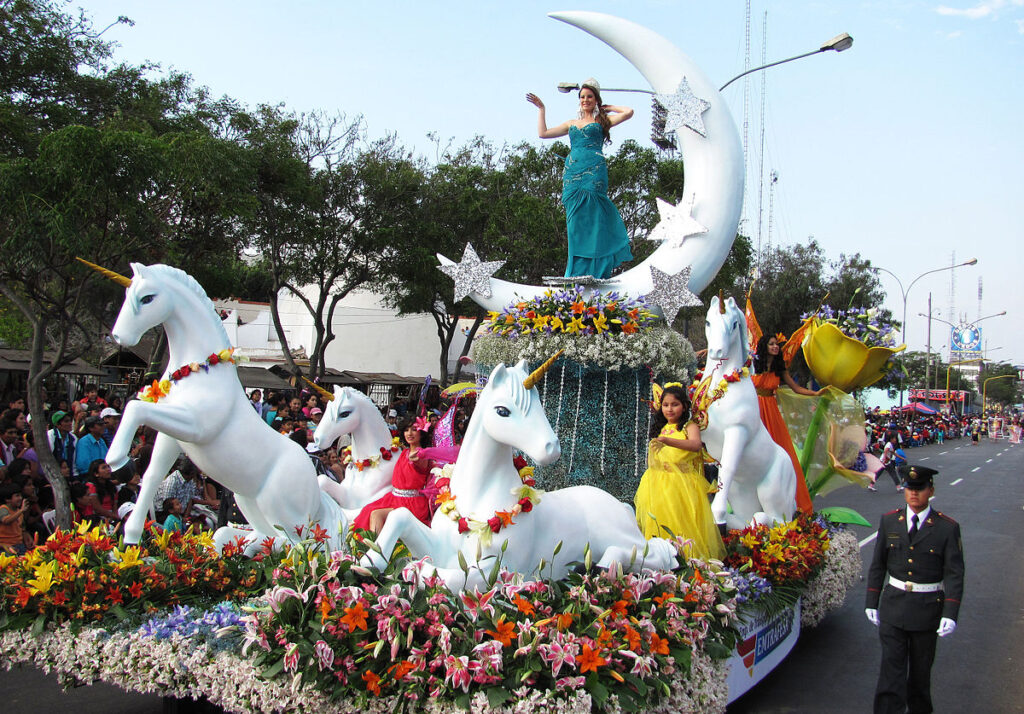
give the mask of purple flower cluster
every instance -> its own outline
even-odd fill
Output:
[[[898,345],[899,331],[895,323],[880,317],[878,308],[851,308],[847,310],[837,310],[828,305],[822,305],[816,313],[805,313],[800,318],[804,320],[815,315],[823,321],[832,323],[847,336],[860,341],[869,347],[879,347],[894,348]]]
[[[177,606],[167,615],[153,617],[139,628],[139,633],[144,637],[149,637],[161,640],[167,639],[176,634],[186,638],[201,637],[214,637],[219,629],[241,624],[241,616],[236,606],[231,603],[223,602],[206,611],[196,611],[188,606]]]
[[[727,569],[737,589],[736,598],[737,604],[753,603],[772,592],[771,583],[766,579],[752,573],[746,573],[733,569]]]

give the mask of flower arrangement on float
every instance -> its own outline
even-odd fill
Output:
[[[98,555],[87,551],[88,570],[119,578],[142,567],[129,555],[101,532],[61,533],[32,553],[3,561],[5,627],[0,632],[0,658],[6,666],[23,661],[85,681],[101,679],[129,688],[172,696],[205,696],[229,711],[393,711],[398,705],[444,712],[461,710],[572,711],[608,710],[723,711],[728,696],[724,660],[732,650],[736,617],[777,606],[781,598],[803,594],[804,625],[838,606],[861,570],[856,537],[820,519],[766,529],[749,529],[730,535],[726,563],[686,561],[673,572],[593,570],[588,556],[578,572],[561,581],[528,581],[493,564],[485,589],[454,595],[432,576],[426,562],[396,558],[385,572],[361,567],[353,554],[324,552],[327,532],[317,527],[305,532],[306,540],[273,556],[266,547],[256,560],[244,559],[234,543],[219,560],[230,576],[207,572],[211,555],[204,535],[172,534],[162,546],[153,534],[136,559],[162,570],[182,568],[183,584],[170,592],[159,578],[143,579],[140,597],[92,614],[83,624],[51,606],[39,613],[37,600],[17,606],[18,588],[39,579],[36,564],[71,558],[77,538],[99,544]],[[186,556],[199,556],[198,562],[178,563]],[[257,599],[239,600],[256,591],[263,593]],[[759,548],[773,553],[765,558],[755,554]]]
[[[583,286],[577,285],[561,291],[548,290],[530,300],[513,303],[499,312],[490,312],[483,326],[484,333],[514,339],[521,335],[538,334],[569,334],[594,335],[623,333],[632,334],[653,327],[659,318],[648,309],[645,298],[632,299],[614,292],[606,294],[596,293],[588,297]]]
[[[577,285],[558,291],[550,290],[531,300],[512,303],[499,312],[491,312],[474,342],[473,358],[481,364],[514,363],[521,359],[537,361],[558,350],[564,350],[566,358],[575,362],[615,370],[648,366],[658,374],[687,375],[696,361],[692,348],[682,336],[665,326],[648,307],[643,297],[635,299],[616,293],[588,295],[585,286]]]

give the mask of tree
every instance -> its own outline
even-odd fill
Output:
[[[160,221],[146,198],[153,190],[165,168],[165,145],[156,139],[129,132],[72,126],[51,133],[40,144],[37,158],[19,158],[0,162],[0,292],[17,307],[32,329],[27,397],[40,464],[53,488],[59,524],[70,528],[69,492],[47,444],[43,384],[62,366],[88,351],[102,334],[103,316],[117,297],[109,282],[101,282],[74,261],[75,255],[88,255],[98,262],[119,266],[155,232]],[[45,348],[52,347],[52,357],[44,359]]]
[[[1022,401],[1022,384],[1019,378],[1018,369],[1012,364],[1002,362],[985,364],[980,376],[987,408],[991,409],[995,403],[1005,408],[1018,404]]]
[[[120,304],[119,291],[73,260],[78,255],[123,272],[128,260],[190,259],[206,265],[236,238],[235,218],[244,208],[244,181],[231,180],[230,173],[244,163],[237,151],[211,132],[233,103],[226,100],[213,102],[181,73],[150,81],[148,67],[108,66],[111,46],[101,41],[86,17],[64,15],[51,3],[34,0],[0,2],[0,194],[0,294],[18,311],[30,330],[30,361],[27,396],[39,461],[54,490],[59,525],[70,526],[69,493],[47,443],[43,384],[63,366],[94,348],[113,318],[113,309]]]

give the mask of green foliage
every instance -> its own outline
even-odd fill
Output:
[[[989,363],[985,365],[981,375],[985,401],[989,409],[996,404],[1001,405],[1005,407],[1020,403],[1022,399],[1022,384],[1018,379],[1018,369],[1013,364],[1002,363]]]

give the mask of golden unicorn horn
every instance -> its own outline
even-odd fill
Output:
[[[126,288],[130,287],[132,283],[131,279],[76,256],[76,260],[97,272],[107,278]]]
[[[720,290],[718,295],[719,301],[719,310],[722,315],[726,314],[726,310],[725,301],[722,290]]]
[[[325,399],[328,401],[334,401],[335,395],[319,385],[302,376],[303,381],[304,381]]]
[[[563,354],[564,350],[560,350],[541,365],[524,380],[523,384],[524,388],[528,390],[533,388],[541,379],[545,373],[551,366],[557,358],[558,358]]]

